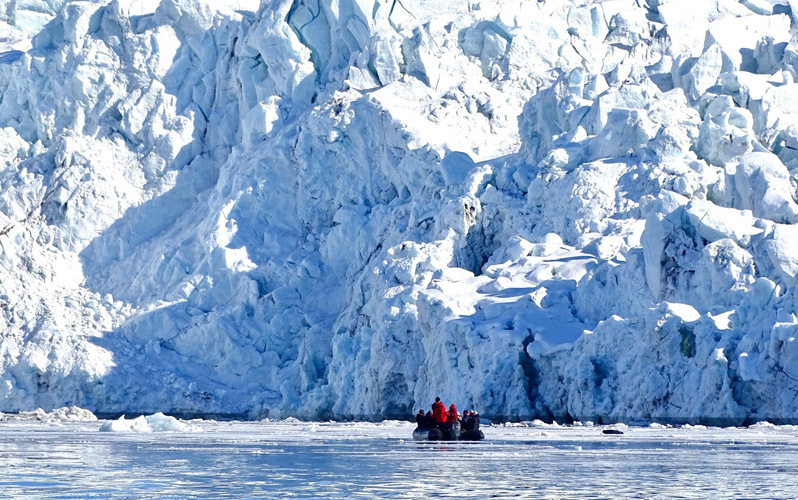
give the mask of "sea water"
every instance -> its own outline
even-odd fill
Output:
[[[620,427],[621,435],[603,435],[603,427],[586,425],[566,426],[531,424],[484,427],[485,442],[416,442],[410,437],[414,426],[405,422],[365,423],[237,422],[193,421],[186,432],[99,432],[102,422],[60,423],[0,422],[0,498],[77,499],[291,498],[296,499],[358,498],[571,498],[578,499],[621,498],[798,498],[798,427],[761,425],[743,429],[691,427]]]

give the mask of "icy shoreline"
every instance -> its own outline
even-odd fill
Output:
[[[0,426],[4,423],[26,423],[40,422],[44,424],[61,424],[69,422],[83,423],[96,422],[101,423],[100,430],[108,432],[198,432],[202,423],[221,424],[225,423],[291,425],[313,425],[342,426],[372,425],[416,427],[412,415],[405,418],[389,419],[377,417],[330,420],[299,419],[291,416],[281,420],[263,419],[255,420],[246,418],[246,415],[215,415],[168,413],[158,412],[150,414],[128,413],[124,414],[96,415],[90,411],[76,407],[63,407],[48,412],[40,408],[33,411],[13,413],[0,413]],[[608,421],[601,419],[583,421],[565,420],[544,421],[539,419],[509,419],[498,416],[482,415],[483,424],[485,428],[518,427],[536,427],[571,428],[594,427],[598,429],[659,428],[696,428],[741,429],[764,427],[798,427],[797,419],[765,420],[741,424],[735,421],[725,421],[718,419],[694,419],[690,421],[671,419],[653,421],[645,419],[631,419],[624,421]]]

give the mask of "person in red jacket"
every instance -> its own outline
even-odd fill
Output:
[[[446,423],[442,427],[445,439],[456,440],[458,439],[460,432],[460,426],[459,417],[456,407],[453,403],[448,412]]]
[[[460,416],[457,411],[455,404],[452,404],[449,409],[448,414],[447,423],[448,423],[452,424],[460,419]]]
[[[448,413],[446,409],[444,404],[441,402],[440,397],[436,397],[436,401],[432,404],[433,416],[435,420],[439,425],[439,427],[447,421],[448,417]]]

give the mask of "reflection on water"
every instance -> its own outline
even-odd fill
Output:
[[[750,429],[626,429],[623,436],[606,436],[593,427],[500,427],[486,429],[487,441],[480,443],[419,443],[408,439],[413,428],[408,424],[316,424],[207,422],[200,425],[206,432],[170,434],[108,434],[98,432],[99,424],[68,424],[58,427],[27,423],[0,423],[0,498],[72,499],[97,498],[137,499],[230,498],[581,498],[798,498],[798,428],[761,426]]]

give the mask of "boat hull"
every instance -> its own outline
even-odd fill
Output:
[[[485,438],[484,434],[481,430],[465,431],[460,431],[459,426],[457,426],[450,435],[436,428],[424,429],[416,428],[413,432],[413,439],[420,441],[435,441],[446,440],[451,441],[455,440],[468,441],[480,441]]]
[[[480,441],[485,439],[484,433],[480,430],[474,430],[472,431],[463,431],[460,435],[459,440],[464,441]]]
[[[437,441],[443,439],[443,435],[441,431],[437,428],[425,429],[416,428],[413,433],[413,439],[421,441]]]

